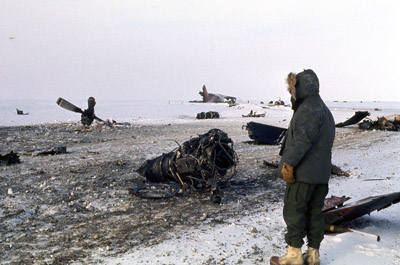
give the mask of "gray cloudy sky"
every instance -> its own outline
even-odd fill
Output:
[[[269,1],[235,0],[155,0],[0,0],[0,83],[2,99],[56,99],[60,96],[69,99],[86,98],[90,96],[103,99],[200,99],[198,92],[204,83],[210,92],[236,96],[245,100],[249,99],[272,100],[289,98],[284,79],[290,71],[298,72],[305,68],[314,69],[320,79],[322,97],[326,100],[375,100],[400,101],[399,75],[400,67],[400,1],[396,0],[333,0],[317,1],[273,0]]]

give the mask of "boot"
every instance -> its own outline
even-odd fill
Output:
[[[306,253],[303,253],[303,257],[306,265],[320,265],[319,252],[319,250],[315,248],[309,247],[308,248]]]
[[[303,265],[304,263],[303,256],[302,258],[301,248],[295,248],[291,246],[288,246],[288,250],[286,255],[285,256],[279,257],[275,256],[271,257],[270,262],[271,265]]]

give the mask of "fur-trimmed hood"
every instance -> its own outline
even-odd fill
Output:
[[[317,76],[313,70],[309,69],[297,74],[290,72],[286,80],[288,86],[288,90],[294,100],[304,99],[311,96],[319,95],[319,81]]]

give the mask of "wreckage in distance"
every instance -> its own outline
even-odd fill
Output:
[[[202,89],[203,90],[198,93],[203,97],[203,100],[201,101],[190,101],[188,102],[195,103],[232,103],[230,104],[236,103],[236,97],[228,96],[220,94],[218,94],[208,93],[208,92],[205,85],[203,85]]]

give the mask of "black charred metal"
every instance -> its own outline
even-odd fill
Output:
[[[400,192],[397,192],[388,194],[377,196],[368,197],[350,204],[345,205],[341,204],[348,199],[345,196],[337,198],[339,203],[336,207],[329,205],[323,212],[326,224],[330,224],[335,225],[347,222],[367,214],[369,214],[373,211],[379,211],[392,205],[393,204],[400,202]]]
[[[357,125],[360,129],[369,130],[373,130],[392,131],[400,131],[400,119],[395,118],[394,120],[389,120],[384,117],[378,117],[376,121],[373,121],[369,119],[366,119]]]
[[[29,151],[24,152],[24,155],[35,156],[42,156],[53,155],[66,154],[67,152],[67,147],[65,146],[55,146],[57,147],[52,147],[48,149],[31,150]]]
[[[0,153],[0,165],[7,165],[16,164],[21,162],[18,154],[11,151],[11,152],[4,155],[1,155]]]
[[[334,126],[339,127],[343,127],[355,124],[359,122],[365,118],[366,117],[370,115],[371,114],[367,111],[357,111],[352,117],[345,121],[337,124]]]
[[[181,186],[190,185],[196,188],[205,188],[211,191],[211,199],[216,202],[221,202],[219,195],[218,182],[223,180],[225,181],[231,178],[236,172],[237,155],[233,148],[233,142],[226,133],[219,129],[212,129],[206,133],[193,138],[183,143],[180,147],[175,150],[157,157],[151,160],[148,160],[141,165],[137,171],[141,175],[151,182],[164,183],[172,181],[181,184]]]
[[[220,118],[220,114],[217,112],[213,111],[210,111],[206,112],[201,112],[196,115],[196,118],[199,119],[215,119]]]
[[[250,122],[246,125],[242,126],[242,128],[247,130],[248,132],[249,138],[254,140],[256,143],[263,144],[276,145],[280,144],[284,137],[286,133],[287,129],[274,126],[255,122]]]
[[[17,115],[29,115],[29,113],[24,113],[24,111],[22,110],[16,109],[17,113]]]

